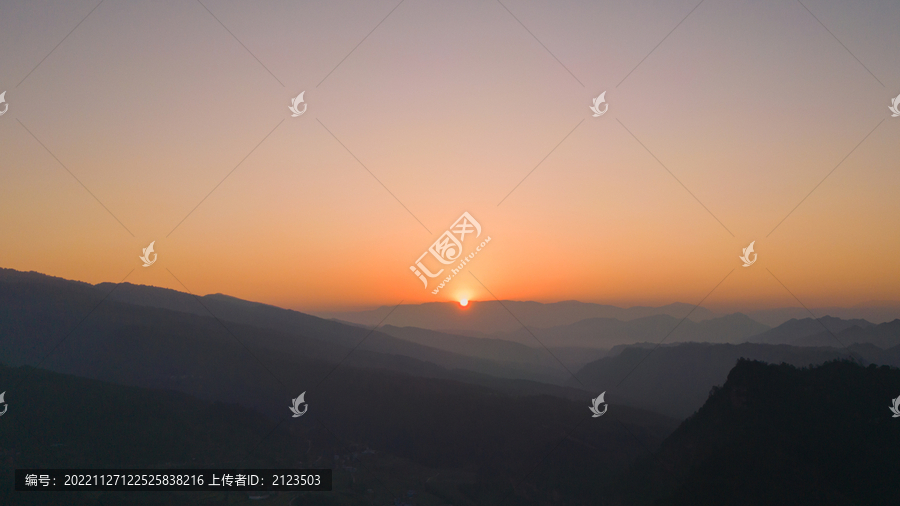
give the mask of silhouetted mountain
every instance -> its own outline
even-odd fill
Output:
[[[835,334],[857,327],[864,330],[873,329],[872,333],[852,331],[841,342],[845,345],[868,342],[885,349],[900,344],[900,324],[893,322],[877,326],[865,320],[845,320],[828,316],[818,319],[790,320],[772,330],[741,313],[711,318],[712,313],[705,310],[707,318],[697,322],[660,314],[646,317],[633,317],[644,312],[689,312],[692,306],[675,304],[658,308],[637,307],[624,310],[610,306],[578,303],[574,301],[557,304],[519,303],[503,302],[509,308],[522,304],[526,312],[543,311],[552,318],[569,316],[592,311],[613,311],[620,315],[621,319],[593,318],[545,329],[529,328],[550,349],[561,347],[607,349],[617,345],[659,341],[675,327],[665,342],[690,342],[791,344],[797,346],[840,346],[821,324]],[[560,381],[566,378],[542,349],[537,354],[524,348],[508,349],[498,342],[488,344],[445,333],[430,335],[421,331],[380,330],[366,339],[363,349],[406,356],[432,362],[450,369],[461,368],[508,378],[526,378],[544,381]],[[302,333],[345,346],[353,346],[363,337],[358,326],[327,320],[295,311],[218,294],[197,297],[173,290],[123,283],[110,293],[109,299],[141,305],[175,310],[206,316],[211,312],[221,319],[289,333]],[[456,303],[438,303],[431,311],[459,317],[469,311],[484,318],[494,309],[481,307],[491,303],[472,301],[469,308],[461,309]],[[519,326],[513,332],[495,334],[487,339],[514,341],[535,350],[541,346],[529,332]],[[454,353],[459,356],[440,355],[433,350],[406,346],[381,334],[393,335],[403,340]],[[580,368],[586,361],[569,360],[563,362],[570,368]],[[461,356],[491,360],[495,363],[466,362]],[[95,286],[102,290],[111,290],[114,284],[102,283]],[[525,368],[515,364],[529,364]]]
[[[546,362],[550,357],[543,350],[506,340],[463,336],[414,327],[398,327],[391,325],[384,325],[378,329],[387,334],[407,341],[448,351],[459,354],[499,361],[508,361],[528,364]]]
[[[619,353],[600,359],[585,366],[576,375],[584,385],[597,391],[607,391],[610,398],[682,419],[694,413],[705,401],[711,387],[723,384],[734,363],[740,358],[744,358],[778,364],[785,363],[800,366],[814,365],[851,356],[864,363],[874,363],[900,366],[900,349],[882,350],[869,346],[850,346],[850,351],[834,348],[793,347],[785,345],[684,343],[675,345],[654,346],[626,347]],[[570,387],[578,384],[573,380],[569,381]]]
[[[665,315],[648,316],[627,321],[609,318],[593,318],[566,325],[542,329],[532,328],[527,329],[520,328],[507,334],[496,334],[492,336],[519,342],[535,342],[535,336],[548,347],[569,346],[603,349],[610,349],[616,345],[644,342],[659,342],[665,338],[667,342],[696,342],[737,343],[746,341],[749,337],[765,331],[769,328],[740,313],[730,315],[697,322]]]
[[[608,504],[694,506],[731,504],[738,505],[897,505],[896,479],[900,474],[900,461],[895,453],[900,446],[900,419],[893,418],[888,406],[900,392],[900,370],[888,367],[864,367],[848,362],[833,362],[809,369],[742,360],[731,370],[723,387],[713,389],[703,407],[666,439],[657,455],[644,459],[627,473],[616,487]]]
[[[480,340],[420,329],[388,327],[398,336],[222,295],[196,297],[176,291],[125,284],[90,284],[0,269],[0,361],[10,365],[42,363],[42,368],[81,376],[74,378],[41,370],[0,368],[0,388],[11,408],[0,424],[0,458],[10,466],[117,467],[132,465],[130,449],[148,454],[134,466],[192,466],[193,450],[219,464],[239,454],[279,421],[288,420],[258,447],[251,460],[259,467],[336,467],[338,492],[327,497],[303,496],[303,504],[390,504],[400,491],[416,487],[424,504],[503,505],[598,504],[597,490],[609,487],[618,471],[655,446],[675,427],[674,419],[650,411],[685,417],[700,406],[712,386],[721,384],[739,356],[806,365],[839,357],[845,350],[750,344],[676,344],[682,338],[738,339],[759,324],[739,314],[698,322],[684,321],[669,338],[677,341],[648,353],[655,344],[614,347],[607,356],[585,366],[578,375],[591,392],[574,383],[567,387],[549,383],[566,377],[545,349],[497,340]],[[607,319],[601,323],[623,331],[607,341],[649,333],[657,343],[681,318],[657,315],[625,322]],[[859,360],[899,363],[900,345],[884,350],[869,343],[849,348]],[[589,356],[584,347],[536,331],[556,357]],[[310,412],[299,420],[288,419],[290,399],[305,390]],[[568,333],[574,343],[590,343],[594,354],[605,354],[590,320],[583,335]],[[589,399],[606,390],[610,413],[599,419],[590,418]],[[154,504],[148,497],[104,495],[103,504]],[[847,327],[842,332],[877,331],[889,337],[893,326]],[[98,504],[96,496],[84,496],[67,495],[71,504]],[[232,502],[226,498],[191,498],[196,505]],[[167,495],[166,504],[185,504],[180,495]],[[133,444],[124,439],[128,433],[142,434]],[[368,446],[377,453],[352,456]],[[130,405],[144,404],[151,414]],[[103,379],[125,387],[85,379]],[[43,504],[62,504],[57,498]]]
[[[690,320],[699,321],[719,316],[704,308],[682,303],[675,303],[659,307],[642,307],[620,308],[615,306],[569,301],[545,304],[531,301],[505,301],[470,301],[465,309],[456,303],[446,302],[402,305],[395,307],[383,306],[375,310],[351,312],[319,312],[321,317],[374,326],[390,314],[385,323],[400,327],[415,327],[465,335],[475,332],[480,333],[508,332],[520,329],[521,323],[530,327],[544,328],[570,324],[589,318],[612,318],[624,321],[655,315],[667,315],[681,319],[690,313]]]
[[[610,350],[598,348],[563,346],[556,346],[548,348],[555,358],[567,367],[572,372],[579,370],[587,364],[608,355]]]
[[[187,393],[209,399],[216,387],[212,378],[203,372],[203,364],[239,361],[229,382],[240,382],[240,374],[267,374],[266,368],[254,364],[253,356],[278,363],[315,360],[321,363],[303,365],[311,381],[316,373],[322,375],[346,355],[349,365],[384,368],[433,377],[454,377],[450,370],[459,369],[506,378],[530,379],[560,383],[569,375],[556,364],[546,366],[484,360],[469,357],[399,339],[380,332],[333,322],[292,311],[218,295],[197,298],[177,291],[125,284],[91,285],[7,270],[0,272],[0,301],[13,311],[0,315],[0,352],[9,365],[34,364],[65,338],[63,348],[54,354],[46,367],[55,370],[139,386],[174,388],[186,382]],[[121,301],[134,300],[180,310],[135,305]],[[352,355],[349,350],[362,343]],[[115,295],[121,288],[125,295]],[[248,342],[252,351],[243,348]]]
[[[872,301],[850,307],[827,307],[806,309],[802,307],[781,308],[747,311],[748,316],[767,325],[775,327],[792,319],[802,319],[810,317],[810,311],[815,315],[829,315],[843,319],[860,319],[875,323],[884,323],[900,318],[900,302],[892,301]]]
[[[373,326],[390,314],[385,323],[401,327],[416,327],[475,337],[485,334],[514,331],[521,327],[516,319],[530,327],[545,328],[572,324],[589,318],[611,318],[627,321],[650,316],[667,315],[680,320],[690,313],[689,320],[698,322],[723,316],[723,314],[703,307],[694,308],[692,304],[676,303],[657,307],[639,306],[624,308],[607,305],[568,301],[546,304],[528,301],[502,301],[502,305],[496,301],[470,301],[468,307],[464,308],[453,302],[439,302],[393,306],[384,306],[371,310],[360,311],[316,312],[319,317]],[[877,323],[891,321],[900,317],[900,302],[871,302],[848,308],[840,307],[812,308],[813,314],[820,315],[827,314],[845,319],[861,319]],[[802,319],[810,316],[808,310],[801,307],[742,311],[751,319],[769,327],[775,327],[791,319]],[[516,318],[509,315],[510,310]]]
[[[812,318],[791,319],[773,328],[752,337],[749,342],[772,344],[789,344],[794,345],[797,340],[808,336],[830,331],[836,333],[854,326],[866,329],[875,325],[865,320],[846,320],[829,316],[825,316],[817,320]]]
[[[773,344],[787,344],[795,346],[823,346],[840,347],[858,343],[863,344],[872,344],[881,348],[889,348],[900,344],[900,320],[878,324],[874,324],[864,320],[844,320],[837,318],[826,316],[817,320],[810,318],[799,320],[792,319],[777,327],[750,338],[749,342]]]
[[[548,370],[563,372],[559,367],[560,361],[570,370],[577,370],[589,362],[605,356],[606,351],[594,348],[572,347],[554,347],[549,350],[545,349],[531,337],[531,346],[502,339],[464,336],[411,327],[396,327],[388,325],[379,328],[380,332],[408,341],[462,355],[505,363],[510,362],[527,366],[536,372]],[[569,378],[567,373],[562,380]]]
[[[796,340],[796,346],[831,346],[835,347],[848,346],[854,344],[870,344],[882,348],[888,348],[900,344],[900,319],[893,322],[888,322],[867,328],[862,328],[854,326],[835,333],[823,331]]]

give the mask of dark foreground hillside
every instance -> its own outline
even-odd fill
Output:
[[[631,408],[615,407],[621,425],[608,418],[592,420],[586,403],[550,396],[506,396],[481,387],[391,373],[349,369],[334,378],[331,403],[320,397],[308,398],[310,412],[298,419],[291,418],[286,401],[279,420],[237,405],[206,401],[178,392],[119,385],[27,367],[10,368],[0,365],[0,391],[5,389],[8,411],[0,421],[0,505],[187,505],[256,504],[286,505],[296,496],[295,505],[394,505],[397,498],[418,506],[589,504],[597,483],[609,485],[620,470],[657,445],[677,425],[673,420]],[[17,468],[248,468],[334,468],[334,492],[283,493],[264,502],[250,501],[246,494],[82,492],[29,493],[12,491],[13,470]]]
[[[612,496],[612,504],[635,505],[896,505],[900,499],[897,485],[900,474],[900,418],[893,418],[890,410],[891,400],[900,394],[900,369],[883,366],[863,367],[851,362],[831,362],[818,367],[799,369],[789,365],[768,365],[761,362],[740,360],[722,388],[714,388],[706,404],[666,439],[656,457],[644,459],[627,473]]]
[[[313,431],[292,431],[283,427],[278,429],[278,435],[285,436],[293,432],[297,438],[281,437],[282,446],[254,449],[254,445],[272,429],[273,423],[260,414],[236,405],[202,401],[177,392],[146,390],[23,367],[11,368],[0,365],[0,389],[6,389],[7,412],[0,420],[0,504],[72,505],[123,504],[214,504],[225,497],[192,493],[13,492],[14,468],[224,468],[244,466],[291,467],[301,465],[311,457],[331,452],[326,439]]]

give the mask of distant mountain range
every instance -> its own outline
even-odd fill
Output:
[[[783,490],[785,482],[764,468],[778,446],[758,440],[765,435],[784,445],[824,419],[812,442],[824,446],[845,429],[863,451],[855,455],[847,445],[828,451],[788,446],[788,460],[795,469],[810,467],[813,481],[832,478],[820,503],[835,504],[859,491],[842,475],[852,464],[862,468],[873,444],[895,444],[858,398],[887,405],[881,397],[900,395],[891,367],[824,366],[824,375],[782,368],[758,370],[743,358],[810,367],[848,357],[864,365],[900,366],[900,320],[880,323],[831,317],[794,319],[772,328],[740,313],[694,320],[683,315],[630,313],[630,320],[595,316],[557,325],[457,334],[388,323],[374,329],[217,294],[198,297],[178,291],[123,283],[95,285],[0,268],[0,363],[0,388],[11,408],[0,424],[0,459],[8,465],[120,466],[129,461],[128,445],[116,439],[130,431],[155,430],[159,438],[142,437],[135,448],[150,448],[146,465],[189,463],[193,451],[222,460],[227,453],[203,450],[205,444],[228,446],[243,428],[250,439],[288,417],[289,400],[305,390],[311,412],[260,448],[259,462],[356,469],[354,457],[336,455],[371,446],[379,452],[367,465],[378,466],[379,479],[346,471],[340,503],[371,504],[364,488],[384,486],[401,491],[413,484],[433,503],[518,505],[571,504],[718,504],[717,497],[689,502],[690,491],[660,477],[656,456],[614,479],[639,457],[655,450],[682,418],[687,420],[657,455],[675,467],[677,480],[699,488],[710,487],[741,505],[741,489],[729,488],[743,471],[757,483]],[[115,420],[121,429],[106,442],[90,423],[92,419]],[[589,418],[589,401],[603,391],[609,412],[600,419]],[[146,403],[147,409],[177,413],[171,422],[127,407],[128,403]],[[809,466],[808,457],[839,459],[844,467]],[[181,436],[170,423],[209,425],[209,435],[194,427]],[[635,491],[634,484],[648,472],[660,485]],[[736,466],[726,462],[754,454],[760,459]],[[754,504],[783,504],[753,493]],[[167,504],[196,504],[172,495]],[[886,488],[868,492],[873,505]],[[224,417],[215,423],[203,422],[218,412]],[[383,504],[397,495],[377,493]],[[873,439],[860,440],[868,429]]]
[[[599,392],[606,391],[608,399],[651,410],[681,419],[687,418],[703,405],[711,388],[724,383],[728,373],[739,359],[757,360],[777,364],[784,363],[802,367],[821,364],[828,361],[851,358],[863,364],[876,364],[900,367],[900,345],[884,350],[869,344],[853,344],[849,349],[744,343],[735,345],[729,344],[689,343],[656,347],[655,344],[646,343],[640,346],[628,346],[613,350],[610,355],[585,365],[576,375],[580,382],[570,379],[569,386],[585,386]]]
[[[828,346],[837,347],[848,346],[852,344],[872,344],[881,348],[890,348],[900,344],[900,320],[878,324],[874,324],[864,320],[845,320],[826,316],[816,320],[809,318],[799,320],[793,319],[777,327],[754,336],[748,340],[755,343],[782,344],[788,344],[796,346]]]
[[[625,321],[609,318],[590,318],[571,324],[547,328],[521,327],[513,331],[488,334],[475,333],[479,337],[434,331],[415,327],[397,327],[390,325],[379,327],[380,331],[405,340],[463,354],[473,354],[482,358],[523,362],[546,363],[544,345],[556,356],[566,355],[565,364],[580,367],[595,358],[600,358],[601,353],[618,346],[650,342],[678,343],[683,342],[784,344],[795,346],[840,347],[856,344],[871,344],[886,349],[900,344],[900,320],[876,325],[864,320],[844,320],[827,316],[819,319],[790,320],[772,329],[739,313],[697,322],[661,315],[648,316]]]
[[[874,323],[882,323],[900,319],[900,302],[892,301],[874,301],[850,307],[823,307],[807,309],[800,307],[767,309],[763,310],[745,311],[747,315],[755,320],[767,325],[774,327],[792,319],[819,318],[828,315],[838,318],[852,320],[864,320]]]
[[[241,390],[249,377],[275,383],[270,371],[299,385],[313,384],[344,358],[345,366],[382,369],[416,376],[457,380],[517,394],[542,392],[576,398],[581,387],[569,375],[576,372],[591,389],[598,388],[629,404],[683,418],[697,410],[709,388],[722,383],[727,372],[740,357],[805,365],[848,355],[841,345],[849,346],[863,361],[894,364],[893,348],[900,344],[900,320],[876,325],[866,321],[831,318],[792,320],[772,329],[739,313],[698,321],[665,315],[640,316],[627,321],[597,317],[548,328],[522,328],[475,337],[386,324],[375,330],[218,294],[199,297],[178,291],[126,283],[94,285],[5,269],[0,271],[0,301],[8,311],[0,314],[0,354],[7,365],[35,364],[72,329],[76,329],[45,366],[60,371],[130,385],[177,389],[204,399],[230,400],[228,396],[240,392],[237,402],[253,407],[271,406],[271,391],[257,393]],[[635,351],[664,342],[637,374],[616,390],[617,375],[636,358]],[[690,342],[738,345],[716,347],[670,346]],[[226,378],[214,368],[230,363]]]
[[[607,318],[625,321],[652,316],[665,315],[681,320],[687,316],[691,321],[699,322],[727,315],[685,303],[676,303],[657,307],[639,306],[627,308],[575,301],[548,303],[503,300],[505,301],[470,301],[465,309],[455,302],[439,302],[380,307],[374,310],[334,312],[315,312],[316,316],[370,326],[382,323],[400,327],[415,327],[469,336],[516,331],[524,325],[534,328],[546,328],[570,325],[590,318]],[[841,307],[813,308],[809,311],[801,307],[743,311],[749,318],[769,327],[776,327],[792,319],[830,316],[846,319],[863,319],[875,323],[888,322],[900,318],[900,302],[874,302],[849,308]]]
[[[643,307],[621,308],[615,306],[569,301],[543,304],[537,302],[504,300],[500,301],[470,301],[465,308],[454,302],[438,302],[413,305],[383,306],[374,310],[354,312],[317,312],[320,317],[373,326],[381,322],[400,327],[415,327],[467,335],[517,331],[523,324],[529,327],[545,328],[571,324],[590,318],[609,318],[625,321],[648,316],[667,315],[681,319],[690,313],[690,319],[700,321],[718,316],[701,306],[692,312],[693,305],[677,303],[659,307]]]
[[[591,318],[571,324],[546,328],[520,328],[512,332],[491,334],[491,337],[525,343],[529,342],[534,343],[538,340],[548,346],[565,346],[608,349],[618,345],[649,341],[684,342],[688,341],[699,342],[734,343],[743,342],[753,336],[765,331],[770,328],[739,313],[697,322],[667,315],[657,315],[642,317],[626,321],[610,318]]]

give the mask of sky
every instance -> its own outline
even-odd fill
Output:
[[[900,10],[894,2],[781,1],[549,2],[511,0],[440,2],[427,0],[304,2],[90,0],[65,2],[3,2],[0,6],[0,87],[9,109],[0,119],[0,266],[96,283],[124,281],[204,294],[221,293],[300,310],[317,311],[462,299],[577,300],[629,306],[685,302],[722,310],[791,306],[844,306],[900,299],[900,173],[897,162],[900,121],[887,109],[900,93]],[[491,239],[438,294],[432,293],[442,276],[421,281],[409,268],[466,211],[483,227],[478,240]],[[287,108],[301,91],[308,110],[297,118]],[[591,101],[605,91],[607,113],[594,118]],[[157,261],[146,268],[138,257],[153,240]],[[752,241],[757,261],[747,268],[739,257]],[[429,253],[422,263],[433,272],[445,266]],[[468,256],[477,242],[464,240],[463,251]]]

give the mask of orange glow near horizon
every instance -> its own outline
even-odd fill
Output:
[[[218,293],[306,312],[351,310],[405,304],[499,300],[550,302],[575,300],[626,307],[684,302],[725,312],[788,306],[844,306],[900,300],[898,119],[889,117],[890,94],[839,52],[836,58],[815,43],[822,32],[803,9],[789,8],[757,30],[748,30],[745,18],[706,8],[639,66],[661,29],[630,2],[570,4],[580,13],[563,19],[552,2],[529,5],[531,20],[548,20],[540,39],[553,42],[571,76],[494,6],[476,16],[452,2],[428,4],[427,14],[403,7],[338,68],[351,43],[383,15],[377,3],[363,2],[349,19],[339,3],[323,2],[316,12],[297,18],[293,2],[274,2],[269,15],[253,11],[252,2],[230,4],[230,19],[255,19],[239,34],[279,80],[235,49],[218,24],[172,15],[155,2],[136,2],[123,9],[98,9],[84,26],[6,98],[10,108],[0,121],[0,266],[92,283],[124,281],[205,295]],[[26,2],[8,7],[3,35],[4,73],[13,83],[33,70],[62,30]],[[459,269],[426,252],[465,211],[483,227],[462,249],[466,257],[489,236],[492,240]],[[833,14],[849,33],[879,31],[870,40],[896,40],[894,27],[871,27],[850,3],[835,2]],[[889,72],[896,44],[872,44],[864,58]],[[652,7],[654,20],[682,19],[681,5],[665,3]],[[309,112],[291,118],[290,100],[304,90]],[[605,90],[609,113],[592,118],[591,101]],[[153,240],[158,261],[146,268],[137,257]],[[745,269],[738,257],[753,240],[758,261]],[[596,19],[619,19],[597,31]],[[435,277],[415,272],[420,261]],[[340,19],[341,41],[330,19]]]

